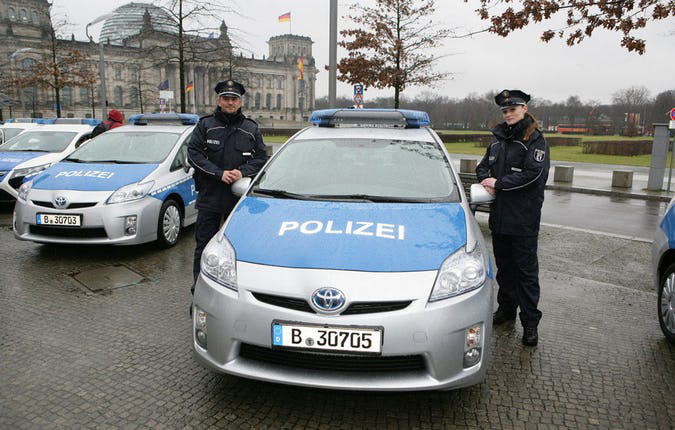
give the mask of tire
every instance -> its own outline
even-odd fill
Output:
[[[662,276],[658,292],[658,302],[657,304],[659,324],[665,336],[671,343],[675,344],[675,263],[672,263],[666,270]]]
[[[183,225],[183,221],[180,208],[177,202],[172,199],[168,199],[163,203],[159,212],[157,230],[157,245],[161,248],[168,248],[174,246],[178,241],[182,233]]]

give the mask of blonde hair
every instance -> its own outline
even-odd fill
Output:
[[[528,141],[533,132],[539,127],[539,125],[535,117],[534,117],[529,111],[525,113],[525,116],[531,118],[532,122],[525,131],[523,139],[524,141]]]

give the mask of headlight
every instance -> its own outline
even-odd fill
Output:
[[[126,202],[140,199],[146,196],[151,189],[154,184],[154,181],[150,181],[142,184],[137,183],[124,186],[113,193],[108,199],[106,203],[111,204]]]
[[[237,291],[236,256],[233,248],[223,233],[219,231],[210,241],[204,249],[201,259],[201,270],[205,275],[224,286],[233,290]]]
[[[20,177],[29,177],[33,176],[49,167],[52,163],[48,163],[42,165],[17,169],[14,170],[10,178],[10,179]]]
[[[22,200],[26,200],[27,199],[27,195],[30,190],[32,187],[32,180],[29,181],[24,183],[23,183],[18,190],[18,199]]]
[[[437,276],[429,301],[435,301],[444,299],[468,292],[481,286],[486,281],[486,273],[483,253],[478,242],[473,251],[468,253],[465,251],[465,247],[461,248],[447,258],[442,264]]]

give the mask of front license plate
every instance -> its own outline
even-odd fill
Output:
[[[70,226],[77,227],[81,226],[81,220],[82,216],[80,215],[51,214],[36,214],[36,221],[38,225]]]
[[[294,348],[300,349],[351,353],[376,354],[381,354],[383,327],[331,326],[325,326],[288,322],[274,321],[272,325],[272,341],[273,347]]]

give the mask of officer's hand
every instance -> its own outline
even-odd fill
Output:
[[[487,178],[480,182],[480,183],[491,195],[495,195],[496,193],[495,187],[496,179],[492,177],[488,178]]]
[[[242,176],[241,172],[237,169],[232,169],[234,170],[226,170],[224,171],[221,179],[222,181],[223,182],[227,184],[231,184],[242,177]]]

